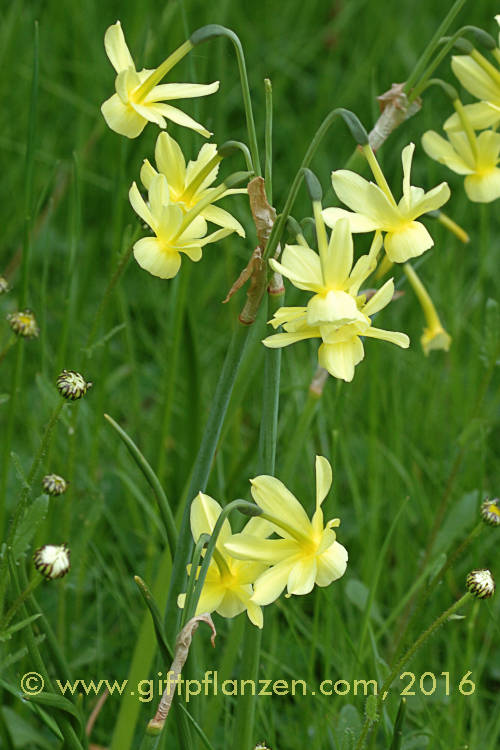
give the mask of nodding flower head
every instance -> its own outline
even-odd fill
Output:
[[[92,386],[92,382],[87,382],[81,374],[75,371],[64,369],[57,379],[56,384],[60,394],[65,398],[71,400],[81,399]]]

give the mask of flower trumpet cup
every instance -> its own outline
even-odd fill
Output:
[[[165,129],[168,120],[193,130],[206,137],[212,135],[204,127],[180,110],[165,102],[178,99],[190,98],[212,94],[218,90],[219,81],[207,85],[186,83],[172,83],[157,85],[170,69],[192,49],[192,42],[186,42],[167,58],[157,69],[137,71],[124,37],[120,22],[118,21],[107,29],[104,40],[106,53],[117,74],[115,85],[116,93],[103,103],[101,110],[108,126],[116,132],[130,138],[138,137],[148,122],[152,122]]]
[[[332,519],[325,524],[321,506],[330,488],[332,481],[331,467],[326,457],[316,456],[316,509],[310,520],[301,504],[279,479],[271,476],[263,475],[251,480],[253,499],[263,511],[261,518],[270,522],[279,539],[262,539],[244,531],[229,538],[224,545],[225,550],[235,557],[245,561],[273,563],[271,567],[260,575],[255,582],[252,601],[261,606],[268,604],[277,599],[286,587],[288,595],[301,595],[309,593],[315,585],[324,587],[341,577],[347,568],[348,552],[337,540],[333,528],[340,525],[339,519]]]

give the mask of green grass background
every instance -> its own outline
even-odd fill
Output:
[[[226,200],[247,229],[247,241],[234,236],[207,248],[199,265],[184,260],[179,278],[169,282],[151,277],[132,260],[104,309],[93,350],[84,352],[87,337],[108,282],[138,225],[126,195],[145,157],[152,157],[157,130],[149,125],[141,138],[129,142],[106,128],[98,107],[113,91],[114,74],[103,49],[104,30],[119,17],[137,66],[154,67],[196,27],[217,22],[235,29],[244,44],[262,153],[265,76],[272,80],[274,108],[273,197],[278,210],[312,135],[327,112],[338,105],[353,109],[368,127],[377,115],[376,96],[407,77],[449,6],[432,3],[338,1],[172,2],[47,2],[7,2],[1,7],[0,41],[1,78],[0,147],[3,168],[0,183],[1,266],[14,290],[0,299],[1,318],[15,309],[24,218],[24,160],[29,114],[34,19],[40,28],[40,76],[32,189],[36,209],[28,300],[41,326],[41,338],[27,343],[12,446],[26,472],[56,398],[53,384],[61,367],[80,369],[95,385],[87,398],[64,414],[43,467],[71,479],[70,492],[56,500],[32,544],[69,542],[72,552],[72,573],[61,582],[42,586],[37,595],[56,632],[76,678],[125,680],[145,608],[132,578],[136,573],[152,584],[165,545],[150,490],[102,416],[107,411],[124,426],[156,469],[175,508],[181,503],[243,292],[224,307],[221,301],[257,243],[244,199]],[[283,351],[277,477],[293,450],[297,454],[287,481],[309,510],[313,505],[314,453],[331,458],[335,484],[324,513],[343,519],[337,538],[349,549],[350,564],[342,580],[309,596],[282,600],[266,610],[261,672],[262,678],[381,679],[398,635],[398,615],[415,580],[433,521],[455,461],[459,461],[434,553],[437,566],[475,526],[480,498],[498,492],[499,392],[495,372],[477,409],[475,404],[487,374],[482,358],[487,298],[498,298],[498,218],[496,205],[476,206],[466,201],[461,179],[425,157],[419,139],[428,128],[439,130],[450,106],[436,89],[429,90],[422,111],[392,135],[379,154],[390,184],[399,195],[401,180],[400,151],[410,141],[417,143],[412,183],[428,188],[447,178],[453,194],[445,210],[471,234],[467,246],[428,219],[436,243],[419,270],[454,341],[449,352],[424,357],[418,342],[424,320],[411,292],[380,315],[377,325],[407,332],[413,341],[408,352],[371,340],[351,385],[330,378],[306,440],[296,443],[294,433],[315,367],[316,345],[302,343]],[[416,674],[450,672],[452,692],[410,697],[402,748],[496,748],[499,740],[498,693],[500,670],[498,601],[469,605],[466,619],[449,622],[407,668]],[[364,712],[363,697],[262,697],[257,704],[255,741],[265,738],[275,750],[350,748]],[[207,490],[222,503],[249,495],[248,479],[257,473],[264,348],[254,347],[237,382]],[[219,94],[185,106],[215,133],[216,142],[246,137],[236,64],[228,42],[217,40],[197,48],[167,80],[221,81]],[[477,539],[432,596],[415,634],[462,594],[466,571],[487,566],[498,578],[498,531],[488,529]],[[215,653],[201,629],[197,637],[202,664],[236,678],[243,649],[243,617],[228,622],[214,615],[219,634]],[[56,741],[30,707],[5,691],[3,718],[13,747],[54,747]],[[354,144],[339,121],[322,144],[312,165],[325,189],[325,205],[333,202],[328,173],[345,165]],[[197,699],[192,709],[216,749],[228,748],[235,699]],[[19,635],[0,649],[1,678],[13,686],[30,666]],[[493,4],[479,0],[465,5],[455,25],[476,24],[496,34]],[[111,695],[100,714],[91,739],[108,747],[123,699]],[[397,685],[387,702],[375,747],[389,748],[399,700]],[[169,125],[169,131],[194,159],[204,139]],[[0,366],[0,394],[11,392],[15,353],[13,348]],[[20,480],[11,462],[5,504],[10,514],[19,495]],[[363,650],[359,648],[366,594],[376,588]],[[457,683],[469,669],[477,688],[471,697],[460,696]],[[292,212],[298,220],[311,213],[304,188]],[[380,554],[389,528],[408,497],[383,559]],[[152,703],[140,706],[139,730],[154,712]],[[288,287],[286,304],[301,304],[302,293]],[[263,337],[266,320],[262,312],[253,335]],[[245,167],[236,156],[221,174]],[[0,403],[3,436],[9,401]],[[454,83],[447,61],[438,74]],[[172,723],[167,747],[179,747]],[[11,335],[4,320],[0,332],[4,346]],[[87,715],[96,700],[84,698]],[[182,336],[176,359],[175,335]]]

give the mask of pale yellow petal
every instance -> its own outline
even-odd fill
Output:
[[[263,613],[261,607],[256,604],[252,601],[247,601],[247,613],[248,617],[252,623],[262,630],[263,627]]]
[[[151,102],[168,101],[173,100],[206,96],[216,92],[219,87],[219,80],[210,84],[174,83],[160,84],[153,88],[146,97],[144,101]]]
[[[315,332],[308,331],[310,330],[295,332],[274,334],[262,340],[262,343],[269,348],[279,348],[290,345],[299,341],[311,338],[317,338],[322,337],[318,329],[310,329]]]
[[[348,555],[347,550],[340,543],[336,542],[324,552],[317,557],[317,569],[316,584],[321,587],[324,587],[343,576],[347,567]]]
[[[362,233],[374,231],[379,227],[378,222],[367,216],[359,213],[353,213],[344,209],[335,207],[331,207],[323,210],[322,215],[325,222],[329,227],[334,227],[337,222],[343,218],[347,219],[349,222],[350,231],[353,233]]]
[[[261,575],[254,584],[254,593],[251,599],[255,604],[263,606],[275,601],[280,595],[287,584],[288,578],[291,570],[299,558],[288,558],[270,568]]]
[[[108,127],[119,134],[130,138],[134,138],[140,135],[148,122],[142,117],[129,105],[125,105],[116,93],[114,95],[104,102],[101,107],[101,111]]]
[[[125,40],[120,21],[118,21],[107,29],[105,33],[104,42],[106,53],[110,61],[117,73],[130,67],[135,68],[134,63]]]
[[[141,168],[140,173],[140,177],[141,181],[145,188],[149,190],[149,188],[153,179],[158,173],[147,159],[145,159]]]
[[[332,483],[332,470],[329,462],[324,456],[316,456],[315,466],[316,478],[316,508],[319,508],[329,491]]]
[[[220,504],[213,498],[201,492],[194,498],[191,505],[190,514],[191,530],[195,543],[203,533],[213,534],[212,533],[222,510]],[[223,552],[225,542],[231,535],[231,529],[229,521],[226,519],[223,524],[218,537],[216,547]]]
[[[447,183],[443,182],[417,199],[416,200],[413,193],[410,198],[410,207],[408,213],[408,219],[412,220],[430,211],[434,211],[438,209],[448,201],[451,193]]]
[[[225,551],[235,558],[239,560],[257,561],[264,562],[269,565],[277,563],[288,557],[297,554],[297,544],[294,540],[286,539],[264,539],[258,536],[253,536],[245,532],[241,532],[233,535],[225,541],[224,546]]]
[[[351,382],[354,376],[355,366],[363,359],[364,355],[363,345],[359,337],[353,337],[351,341],[334,344],[321,344],[318,353],[318,359],[320,366],[324,368],[333,376],[347,382]]]
[[[480,65],[468,55],[452,56],[451,66],[454,73],[466,90],[478,99],[485,100],[497,105],[500,105],[500,85],[494,81]]]
[[[409,206],[411,182],[411,168],[415,145],[414,143],[409,143],[403,150],[401,155],[403,168],[403,197]]]
[[[439,162],[458,174],[470,174],[473,170],[473,165],[465,161],[462,155],[457,152],[451,143],[434,131],[427,131],[422,138],[422,147],[429,157]]]
[[[347,218],[340,218],[335,224],[331,234],[326,258],[323,261],[323,272],[325,284],[330,287],[338,289],[342,289],[346,282],[351,271],[353,263],[353,244],[352,235],[349,226],[349,222]]]
[[[178,252],[165,249],[164,245],[156,238],[142,238],[134,244],[134,256],[136,260],[142,268],[148,271],[153,275],[164,279],[174,277],[177,273],[181,264],[181,259]]]
[[[398,332],[379,329],[371,326],[364,334],[365,336],[382,340],[387,341],[403,348],[409,348],[410,340],[406,334]]]
[[[196,610],[196,614],[200,614],[206,612],[210,613],[218,609],[225,595],[225,590],[219,583],[212,585],[206,581],[205,581]]]
[[[313,589],[317,573],[317,567],[316,558],[311,558],[298,561],[293,567],[290,572],[287,583],[287,591],[289,595],[303,595],[307,594]]]
[[[286,524],[301,534],[306,533],[310,526],[310,521],[302,505],[280,480],[268,475],[260,475],[251,480],[251,492],[254,500],[265,513],[278,519],[283,519]],[[284,531],[279,532],[284,535]]]
[[[178,248],[179,252],[186,254],[193,262],[197,262],[201,260],[202,256],[202,247],[198,245],[183,245]]]
[[[316,294],[309,301],[307,308],[307,322],[309,326],[316,326],[328,323],[334,323],[339,327],[344,324],[357,321],[362,323],[366,322],[364,317],[358,309],[355,299],[348,293],[341,291],[332,290],[324,294]]]
[[[500,120],[500,107],[489,102],[483,101],[464,106],[464,113],[471,126],[475,130],[482,130],[497,125]],[[443,128],[447,131],[454,131],[464,129],[457,111],[444,122]]]
[[[210,137],[212,134],[203,126],[185,113],[173,106],[162,103],[158,103],[149,107],[154,106],[156,111],[166,118],[179,125],[193,130],[206,137]]]
[[[388,198],[379,186],[366,180],[355,173],[345,170],[340,170],[332,173],[332,184],[339,199],[355,212],[372,219],[378,228],[387,229],[401,222],[400,215],[396,207],[392,205]]]
[[[221,601],[217,607],[216,610],[220,615],[226,618],[231,618],[236,616],[246,610],[246,600],[248,601],[251,595],[251,586],[248,586],[248,590],[244,591],[246,587],[241,587],[227,588]]]
[[[413,257],[417,257],[434,245],[432,238],[424,225],[419,222],[413,221],[405,225],[400,230],[389,233],[385,236],[384,245],[389,260],[395,263],[402,263]]]
[[[134,181],[129,191],[129,199],[133,209],[145,223],[149,225],[153,229],[156,227],[157,223],[150,210],[140,193],[135,182]]]
[[[217,225],[235,232],[241,237],[245,237],[245,231],[241,224],[227,211],[217,206],[212,205],[208,205],[202,212],[203,217],[207,220]]]
[[[485,170],[489,170],[496,167],[499,161],[500,145],[500,134],[491,130],[482,132],[478,135],[477,140],[478,158],[477,163],[478,171]]]
[[[379,311],[389,304],[392,299],[394,292],[394,283],[392,277],[380,288],[366,304],[363,308],[363,313],[369,317]]]
[[[133,101],[133,98],[130,102],[131,107],[142,117],[147,121],[151,122],[157,125],[161,128],[165,128],[167,124],[162,112],[159,110],[162,105],[156,104],[139,104]]]
[[[161,132],[157,139],[155,149],[155,157],[157,169],[166,176],[169,186],[178,197],[184,192],[185,187],[186,167],[184,157],[181,149],[177,142],[166,132]]]
[[[317,291],[323,287],[323,282],[319,255],[315,251],[308,247],[300,245],[285,245],[285,247],[280,262],[270,258],[269,263],[272,269],[289,279],[297,288],[309,291]]]
[[[496,168],[486,173],[477,175],[470,175],[465,178],[464,185],[467,196],[472,202],[487,203],[493,201],[500,197],[500,170]]]

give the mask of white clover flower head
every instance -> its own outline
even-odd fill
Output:
[[[10,288],[6,279],[2,276],[0,276],[0,295],[5,293],[9,291],[11,289]]]
[[[70,550],[66,544],[60,545],[45,545],[37,549],[33,556],[34,563],[36,568],[45,578],[50,579],[60,578],[67,574],[70,568]]]
[[[75,371],[63,369],[56,382],[56,384],[60,394],[65,398],[71,400],[81,399],[92,386],[92,382],[87,382],[81,374]]]
[[[477,598],[482,599],[491,597],[495,591],[495,583],[491,572],[487,569],[483,569],[479,570],[473,570],[467,575],[466,582],[467,591]]]
[[[39,328],[32,310],[26,309],[25,310],[7,315],[7,319],[11,328],[16,335],[25,338],[36,338],[39,334]]]
[[[42,482],[42,486],[46,493],[52,496],[57,496],[63,494],[67,489],[69,483],[65,479],[60,476],[56,474],[48,474],[43,477]]]
[[[489,525],[494,526],[500,526],[500,511],[499,502],[500,502],[498,498],[494,498],[493,500],[487,499],[482,503],[480,511],[481,517],[484,522]]]

